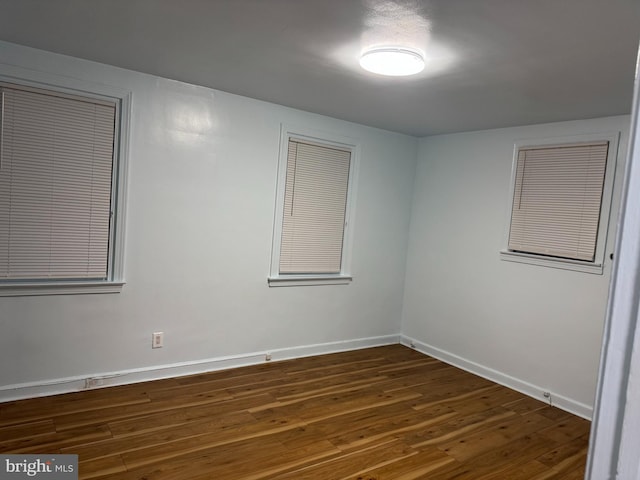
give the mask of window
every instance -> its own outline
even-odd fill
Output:
[[[0,137],[0,295],[26,295],[60,293],[92,293],[118,291],[121,286],[121,255],[115,250],[122,242],[115,237],[118,176],[118,135],[120,104],[113,99],[79,96],[63,92],[2,83],[0,89],[2,95]]]
[[[282,140],[276,223],[274,231],[274,247],[269,285],[286,285],[347,283],[351,278],[347,271],[347,236],[349,224],[350,193],[353,175],[355,145],[286,132]]]
[[[602,273],[602,267],[617,145],[617,137],[586,141],[547,145],[541,144],[516,146],[514,162],[510,216],[508,223],[507,246],[501,258],[508,260],[522,261],[598,273]]]

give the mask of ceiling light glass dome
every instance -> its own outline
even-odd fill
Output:
[[[361,55],[360,64],[363,69],[378,74],[390,76],[407,76],[416,74],[422,71],[425,66],[424,58],[418,51],[403,47],[378,47],[366,51]]]

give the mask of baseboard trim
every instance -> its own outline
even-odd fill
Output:
[[[400,339],[400,343],[411,348],[469,372],[497,383],[544,402],[550,401],[542,395],[545,388],[526,382],[501,372],[484,366],[454,354],[406,336],[401,334]],[[563,396],[554,392],[550,392],[551,395],[552,405],[588,420],[592,419],[593,411],[593,407]]]
[[[271,356],[271,361],[285,360],[400,343],[415,350],[544,402],[549,401],[541,395],[545,388],[521,380],[433,346],[400,334],[390,335],[308,345],[263,351],[231,356],[224,356],[202,360],[176,363],[111,372],[105,372],[85,376],[67,377],[42,381],[0,386],[0,403],[17,400],[74,392],[79,391],[197,374],[265,363],[267,354]],[[551,391],[552,405],[591,421],[593,411],[592,407]]]
[[[367,348],[400,343],[400,334],[390,335],[308,345],[228,356],[125,370],[120,371],[99,373],[86,376],[67,377],[42,381],[0,386],[0,403],[22,399],[40,397],[112,386],[130,384],[167,378],[184,376],[265,363],[268,353],[271,357],[271,361],[284,360]]]

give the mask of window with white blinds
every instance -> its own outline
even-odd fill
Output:
[[[116,106],[109,102],[32,89],[1,87],[2,99],[0,170],[0,281],[105,280],[109,278],[114,157],[114,135],[116,120]]]
[[[508,245],[509,251],[587,262],[595,262],[601,215],[609,146],[609,141],[591,143],[520,148],[517,156]]]
[[[279,264],[279,274],[339,274],[342,270],[345,221],[351,159],[351,151],[328,145],[316,144],[292,138],[288,142],[285,186]]]

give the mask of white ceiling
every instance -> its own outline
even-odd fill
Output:
[[[0,0],[0,39],[213,88],[373,126],[418,136],[622,114],[630,112],[634,71],[640,30],[640,3],[636,0]],[[423,49],[429,62],[423,73],[407,78],[382,77],[362,71],[357,62],[363,48],[391,43]]]

